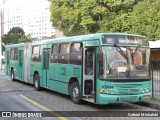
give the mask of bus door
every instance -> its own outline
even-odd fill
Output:
[[[50,53],[50,49],[44,49],[43,52],[43,69],[42,73],[43,71],[43,76],[42,85],[45,87],[49,86],[47,85],[47,81],[49,78],[48,77],[49,69],[49,65]]]
[[[82,84],[83,82],[82,90],[83,88],[83,92],[82,96],[86,98],[91,98],[92,100],[92,102],[94,102],[95,94],[94,96],[95,91],[94,87],[95,81],[95,57],[96,59],[95,54],[95,50],[97,49],[93,48],[84,48],[83,55],[83,80]]]
[[[7,49],[6,56],[6,61],[5,66],[6,64],[5,69],[7,76],[9,73],[9,67],[10,69],[9,64],[9,51]]]
[[[24,67],[23,69],[24,65],[23,65],[24,51],[23,50],[19,50],[19,78],[20,80],[24,80],[24,76],[23,78],[24,74]]]

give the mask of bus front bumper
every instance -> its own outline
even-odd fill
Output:
[[[151,93],[145,93],[147,94],[132,95],[114,95],[102,94],[98,94],[97,97],[96,103],[99,104],[105,104],[116,103],[131,102],[133,103],[138,102],[146,102],[150,101],[151,95]]]

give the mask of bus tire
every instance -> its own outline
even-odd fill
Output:
[[[35,74],[34,77],[34,86],[37,91],[40,91],[41,90],[40,83],[40,78],[38,74]]]
[[[80,94],[80,87],[78,82],[74,82],[71,86],[71,90],[70,88],[71,92],[70,90],[71,96],[71,100],[76,104],[77,104],[81,103]]]
[[[11,80],[14,81],[15,81],[14,70],[12,68],[11,73]]]

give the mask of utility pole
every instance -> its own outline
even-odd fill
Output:
[[[1,31],[1,27],[2,23],[1,25],[2,20],[1,22],[2,17],[1,19],[2,15],[1,12],[2,12],[0,7],[0,71],[2,68],[2,42]]]

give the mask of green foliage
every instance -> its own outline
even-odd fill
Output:
[[[111,27],[114,26],[112,24],[113,21],[107,21],[112,19],[114,20],[118,13],[124,13],[132,10],[133,8],[134,0],[87,0],[57,0],[50,0],[52,4],[51,5],[51,20],[53,24],[53,26],[60,30],[62,30],[66,36],[81,34],[93,33],[106,30],[107,29],[102,27],[104,27],[103,24],[109,25],[109,24],[113,26],[109,26],[110,27],[114,29],[112,30],[117,30],[117,26],[118,28],[120,24],[119,25],[118,23],[116,28]],[[118,17],[117,20],[119,20]]]
[[[22,28],[18,27],[13,27],[9,32],[2,37],[2,42],[5,44],[12,44],[10,43],[14,44],[24,42],[29,42],[31,40],[28,34],[28,36],[25,36],[25,33]]]
[[[133,33],[137,33],[140,34],[145,35],[151,40],[156,40],[160,39],[160,5],[159,7],[160,3],[160,0],[143,0],[145,1],[141,2],[134,7],[134,11],[130,14],[131,18],[130,16],[130,22],[132,23],[132,27],[130,31]]]
[[[50,10],[51,12],[51,20],[54,27],[64,32],[65,35],[68,36],[83,34],[93,33],[100,32],[122,32],[129,33],[146,35],[150,40],[155,40],[160,39],[160,8],[159,3],[160,5],[160,0],[50,0],[51,4]]]

